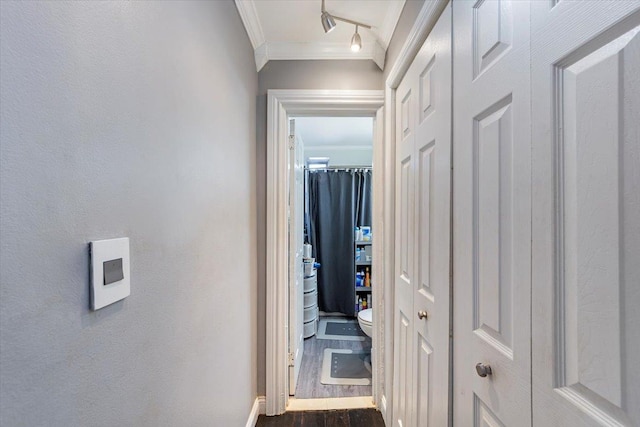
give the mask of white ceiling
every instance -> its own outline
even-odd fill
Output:
[[[296,133],[302,138],[305,148],[322,147],[332,148],[365,147],[372,147],[373,141],[373,118],[369,117],[301,117],[295,119],[295,123]]]
[[[406,0],[326,0],[326,9],[331,14],[361,22],[372,26],[371,30],[360,27],[359,32],[362,38],[363,46],[360,52],[355,53],[350,50],[350,40],[356,28],[351,24],[336,21],[337,27],[328,34],[324,33],[320,20],[321,0],[235,0],[239,12],[254,49],[257,70],[259,70],[270,60],[323,59],[372,59],[382,69],[387,48]]]

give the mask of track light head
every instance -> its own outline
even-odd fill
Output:
[[[335,27],[336,23],[334,19],[328,12],[324,11],[321,14],[321,20],[324,31],[327,33],[331,32]]]
[[[321,22],[325,33],[328,33],[334,29],[336,25],[336,20],[338,20],[350,24],[355,25],[355,32],[352,38],[351,43],[351,50],[354,52],[359,52],[362,47],[362,41],[358,31],[359,26],[369,29],[373,28],[370,25],[339,16],[331,15],[325,8],[325,0],[322,0],[321,5]]]
[[[362,46],[362,41],[360,36],[358,33],[358,27],[356,24],[356,30],[352,38],[351,43],[351,50],[354,52],[358,52],[361,50]]]

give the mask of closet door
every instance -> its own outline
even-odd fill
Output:
[[[444,11],[409,69],[397,91],[396,115],[397,119],[396,176],[397,209],[396,214],[396,255],[393,426],[446,426],[448,418],[450,234],[451,126],[451,11],[449,6]]]
[[[393,411],[393,427],[410,427],[412,410],[411,403],[413,373],[412,368],[413,345],[412,340],[414,318],[413,301],[414,261],[413,257],[414,213],[414,189],[415,161],[414,156],[415,126],[413,118],[415,111],[415,89],[412,69],[410,69],[396,92],[396,184],[395,188],[396,202],[395,220],[396,224],[394,291],[394,358]]]
[[[456,426],[531,426],[530,302],[531,208],[530,164],[531,160],[529,2],[514,0],[481,0],[477,1],[453,1],[454,25],[454,190],[454,418]]]
[[[532,344],[533,374],[533,422],[538,426],[639,426],[640,420],[640,217],[640,1],[563,1],[532,2],[533,166],[533,340]]]

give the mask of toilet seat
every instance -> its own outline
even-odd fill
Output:
[[[373,332],[372,317],[372,309],[366,309],[358,312],[358,323],[363,332],[368,336],[371,337]]]
[[[358,314],[359,321],[366,325],[372,325],[372,309],[367,309],[360,311]]]

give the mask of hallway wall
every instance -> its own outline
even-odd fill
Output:
[[[396,60],[397,60],[401,50],[425,2],[425,0],[406,0],[404,7],[400,16],[392,38],[387,49],[384,75],[385,81],[388,76]]]
[[[0,214],[0,424],[8,426],[244,426],[257,392],[256,202],[255,139],[257,77],[252,49],[233,2],[4,2],[0,2],[1,75]],[[97,312],[89,311],[88,241],[127,236],[131,239],[131,296]]]

